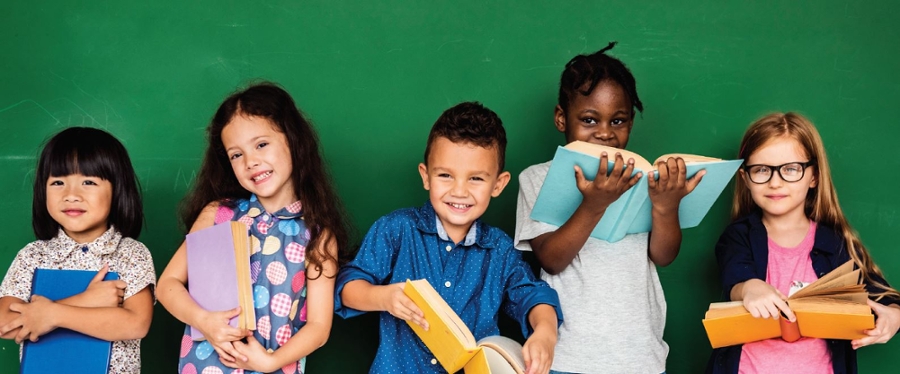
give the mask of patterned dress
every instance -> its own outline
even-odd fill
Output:
[[[302,218],[302,204],[298,201],[274,213],[267,213],[254,194],[250,199],[237,201],[234,209],[221,205],[215,216],[215,224],[232,221],[244,222],[250,229],[251,254],[250,261],[257,329],[253,335],[267,350],[274,351],[286,343],[307,322],[305,252],[310,235]],[[180,349],[179,374],[221,374],[228,373],[243,374],[244,370],[227,368],[220,361],[218,355],[208,341],[192,341],[190,334],[190,327],[186,326]],[[305,357],[274,372],[288,374],[303,374],[305,370]]]

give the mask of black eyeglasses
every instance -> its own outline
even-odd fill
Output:
[[[744,165],[742,168],[747,175],[750,181],[756,184],[763,184],[769,182],[774,174],[773,170],[777,172],[783,181],[791,183],[799,181],[804,177],[806,168],[815,165],[815,161],[809,161],[805,162],[793,162],[775,166],[759,164],[749,165]]]

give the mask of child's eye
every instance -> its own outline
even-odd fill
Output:
[[[595,118],[589,117],[585,117],[587,118],[583,118],[580,120],[586,124],[592,125],[596,125],[598,122]]]
[[[83,185],[98,185],[95,181],[91,180],[85,180],[84,182],[83,180]]]
[[[625,124],[628,121],[624,119],[614,119],[611,121],[611,125],[615,127],[621,126]]]
[[[485,180],[481,177],[473,177],[469,179],[472,179],[470,180],[477,181],[483,181]]]
[[[450,175],[447,173],[440,173],[436,175],[438,176],[436,177],[443,178],[450,178]]]
[[[65,184],[60,180],[52,180],[54,181],[50,181],[49,184],[51,186],[61,186]]]
[[[242,154],[240,153],[235,153],[229,156],[230,161],[231,160],[234,160],[242,156]]]
[[[259,148],[263,148],[270,144],[267,142],[262,142],[257,145],[258,150]]]

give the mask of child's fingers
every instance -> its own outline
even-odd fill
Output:
[[[686,187],[687,193],[689,193],[693,191],[699,184],[706,173],[706,169],[702,169],[704,170],[701,170],[691,178],[687,180],[685,185]]]
[[[580,190],[584,190],[585,186],[592,182],[586,180],[582,169],[577,165],[575,165],[574,168],[576,183],[576,187]]]
[[[600,158],[597,174],[595,178],[595,181],[599,179],[607,177],[609,170],[609,164],[608,155],[606,152],[602,152]]]
[[[94,276],[90,282],[91,283],[99,282],[102,281],[108,272],[109,268],[108,264],[104,264],[104,265]]]

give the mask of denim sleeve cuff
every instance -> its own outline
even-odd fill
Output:
[[[519,303],[521,309],[517,316],[522,330],[523,336],[527,338],[534,332],[528,318],[529,314],[534,307],[540,304],[546,304],[553,307],[557,316],[557,328],[563,323],[563,314],[560,306],[560,302],[556,291],[549,287],[536,287]]]
[[[357,268],[351,267],[346,267],[340,271],[335,283],[334,306],[334,310],[337,315],[345,319],[357,316],[365,313],[365,312],[344,306],[342,300],[341,293],[345,285],[351,281],[356,280],[364,280],[372,284],[376,283],[374,277],[367,273]]]

